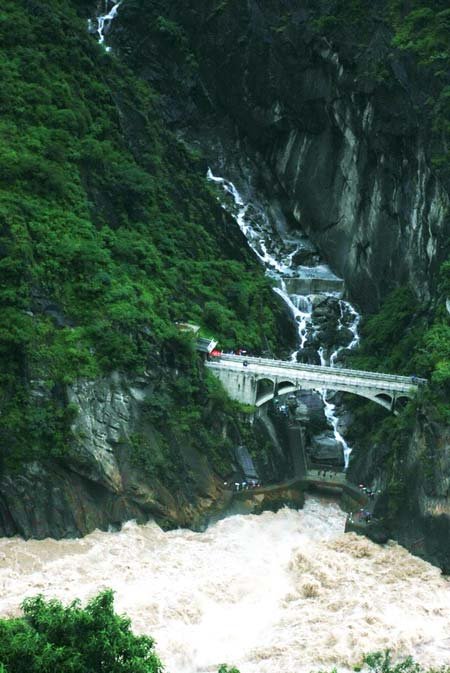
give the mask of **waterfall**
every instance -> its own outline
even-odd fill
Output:
[[[122,2],[122,0],[118,2],[111,2],[111,0],[105,0],[104,5],[104,14],[98,15],[95,20],[96,22],[96,27],[95,31],[98,36],[98,42],[101,46],[105,44],[105,35],[109,32],[112,22],[116,17],[120,6]],[[88,26],[92,29],[93,23],[91,19]],[[106,51],[111,51],[111,47],[105,46]]]
[[[336,292],[325,291],[312,294],[301,294],[288,292],[288,282],[292,285],[293,281],[304,278],[316,278],[324,281],[337,279],[325,264],[318,263],[313,267],[294,267],[294,257],[305,245],[305,240],[291,236],[281,238],[271,225],[263,208],[258,204],[245,199],[231,181],[214,175],[211,169],[207,169],[207,179],[221,187],[226,197],[231,197],[231,202],[227,198],[219,199],[222,205],[235,219],[253,251],[266,270],[266,274],[276,281],[274,291],[283,299],[292,315],[297,327],[298,340],[297,349],[290,356],[290,361],[297,362],[299,354],[304,350],[311,338],[318,333],[313,318],[314,298],[318,296],[336,298]],[[357,347],[359,341],[358,328],[360,320],[359,314],[349,302],[339,299],[339,314],[337,332],[347,328],[353,336],[346,345],[337,347],[327,360],[326,351],[322,344],[317,350],[317,354],[322,366],[337,367],[340,352]],[[348,468],[351,449],[338,428],[339,419],[336,413],[336,405],[329,401],[327,389],[318,391],[322,398],[325,416],[337,443],[341,445],[344,459],[344,468]]]

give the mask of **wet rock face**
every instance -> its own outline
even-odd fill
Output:
[[[311,442],[310,455],[313,462],[320,463],[324,463],[331,466],[342,468],[344,463],[343,457],[342,446],[336,440],[332,432],[327,432],[314,436]]]
[[[244,132],[264,138],[266,159],[288,196],[290,209],[298,223],[318,246],[337,274],[344,278],[351,295],[364,307],[372,309],[387,290],[399,283],[411,282],[420,296],[428,297],[430,280],[442,258],[442,243],[448,234],[448,194],[431,170],[427,150],[429,139],[420,120],[411,113],[411,101],[392,70],[392,83],[373,85],[371,92],[362,91],[350,64],[322,40],[312,36],[302,21],[288,25],[289,39],[278,37],[269,27],[270,14],[254,1],[251,6],[259,9],[257,22],[254,14],[248,17],[246,41],[233,48],[228,32],[230,58],[220,71],[218,79],[226,85],[216,89],[217,95],[238,120]],[[238,49],[248,69],[237,70]],[[422,87],[410,72],[409,89]],[[389,46],[384,45],[386,59],[390,55]],[[224,45],[215,44],[222,55]],[[233,106],[239,97],[239,111]],[[291,51],[296,44],[295,58]]]
[[[72,465],[79,473],[116,493],[122,489],[122,481],[119,466],[114,451],[114,447],[129,441],[137,413],[134,403],[132,388],[124,385],[117,373],[107,379],[97,382],[81,381],[70,387],[68,396],[70,403],[75,404],[79,410],[77,417],[72,426],[74,441],[74,449],[71,453],[70,460]],[[140,401],[145,399],[145,393]]]
[[[396,439],[397,450],[386,444],[375,444],[366,451],[357,451],[350,469],[350,479],[356,483],[363,483],[379,490],[381,494],[375,508],[375,516],[383,521],[383,525],[388,529],[389,537],[393,538],[412,552],[440,567],[446,574],[450,573],[450,428],[428,420],[432,410],[425,407],[412,428],[403,431]]]
[[[274,143],[271,158],[275,173],[292,199],[292,207],[297,220],[327,256],[333,267],[345,280],[351,294],[366,309],[374,309],[386,291],[396,284],[410,282],[424,300],[429,296],[429,281],[441,260],[438,247],[447,232],[446,211],[449,202],[447,193],[431,173],[425,157],[423,142],[418,136],[412,146],[405,145],[392,152],[386,145],[374,161],[371,144],[375,129],[367,122],[365,129],[362,121],[367,114],[361,109],[355,119],[350,97],[346,103],[339,102],[340,110],[331,110],[331,127],[314,136],[304,131],[292,130],[286,138]],[[321,157],[319,167],[316,158]]]

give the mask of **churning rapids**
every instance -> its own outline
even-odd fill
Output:
[[[163,532],[154,522],[139,526],[129,522],[117,533],[96,532],[81,540],[55,541],[2,540],[0,550],[1,615],[16,615],[22,598],[39,593],[68,602],[76,597],[86,600],[101,588],[112,587],[116,592],[116,608],[131,615],[135,631],[152,635],[169,673],[214,673],[221,662],[233,663],[244,673],[299,673],[336,666],[341,670],[350,668],[366,652],[390,647],[397,653],[410,653],[426,664],[450,664],[450,584],[440,575],[440,571],[393,543],[382,547],[354,534],[343,534],[344,516],[336,504],[309,499],[303,511],[284,509],[275,514],[236,516],[221,520],[203,533],[182,530]]]

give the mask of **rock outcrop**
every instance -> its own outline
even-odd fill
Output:
[[[450,429],[437,422],[429,421],[433,410],[427,407],[419,414],[411,429],[406,427],[397,434],[396,441],[381,441],[362,451],[357,452],[356,457],[351,466],[350,476],[353,481],[370,485],[380,493],[374,512],[375,516],[382,521],[389,534],[414,553],[423,557],[442,568],[444,572],[450,573]]]
[[[96,528],[106,529],[129,519],[144,521],[152,517],[165,526],[201,526],[209,510],[220,506],[222,495],[219,477],[205,455],[200,454],[187,436],[179,443],[174,436],[165,436],[146,420],[146,404],[158,393],[153,375],[130,377],[116,372],[105,378],[94,381],[80,381],[69,387],[67,393],[71,404],[78,412],[71,428],[71,445],[61,459],[25,464],[17,473],[9,472],[0,477],[0,534],[42,538],[49,536],[57,538],[85,534]],[[161,442],[171,443],[169,455],[178,457],[180,462],[177,468],[178,483],[176,489],[165,473],[173,471],[173,465],[160,465],[162,453]],[[214,418],[219,435],[230,435],[230,445],[239,439],[239,433],[231,418]],[[228,469],[232,469],[231,454],[228,458]],[[146,444],[138,445],[143,436]],[[173,373],[166,371],[168,381]]]

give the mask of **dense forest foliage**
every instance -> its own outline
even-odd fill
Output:
[[[179,396],[191,397],[191,411],[198,407],[202,389],[191,339],[177,331],[175,320],[191,320],[213,334],[227,347],[243,344],[257,350],[275,343],[277,330],[272,289],[238,237],[235,247],[242,248],[239,261],[228,258],[234,234],[205,179],[206,166],[165,129],[158,112],[157,96],[97,43],[96,36],[88,32],[85,3],[56,0],[6,0],[0,11],[1,122],[0,187],[0,387],[2,455],[9,465],[41,455],[58,454],[67,449],[69,424],[77,410],[64,403],[64,386],[79,377],[94,378],[112,370],[142,371],[151,352],[161,361],[184,366],[184,387]]]

